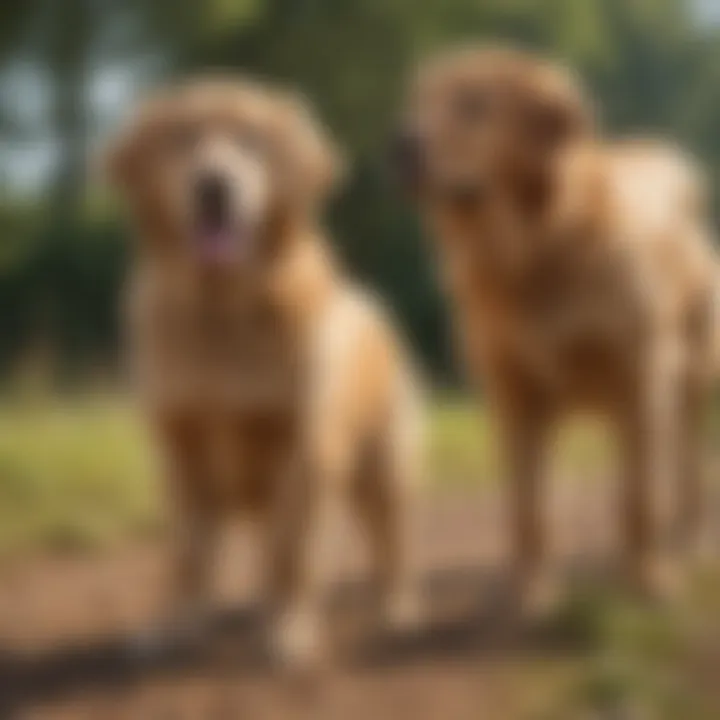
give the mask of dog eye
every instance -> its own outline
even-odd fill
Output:
[[[186,150],[191,148],[197,143],[200,133],[199,127],[193,123],[179,123],[171,127],[166,137],[166,141],[173,150]]]
[[[266,150],[266,140],[264,135],[259,128],[244,127],[236,132],[235,136],[238,144],[244,149],[257,154],[263,154]]]
[[[462,118],[469,121],[475,121],[486,115],[488,107],[488,98],[484,93],[474,92],[466,92],[461,94],[456,98],[455,105],[456,113]]]

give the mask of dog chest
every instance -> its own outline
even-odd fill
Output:
[[[493,303],[475,301],[475,312],[466,315],[463,323],[465,332],[481,363],[510,370],[553,394],[559,400],[567,398],[568,402],[595,403],[597,399],[605,400],[625,386],[633,371],[638,345],[641,339],[637,303],[630,302],[630,294],[607,277],[597,276],[591,279],[577,275],[573,277],[553,277],[546,283],[523,288],[512,297]]]
[[[142,391],[161,404],[186,404],[247,409],[286,407],[296,397],[300,367],[299,343],[293,323],[278,308],[260,298],[248,298],[241,295],[220,296],[184,293],[159,293],[142,309],[140,320],[134,327],[134,347],[137,375]]]

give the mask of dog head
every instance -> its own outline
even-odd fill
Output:
[[[338,161],[335,151],[304,101],[292,94],[243,81],[201,80],[168,90],[147,101],[110,149],[107,166],[110,178],[126,198],[143,237],[168,249],[192,253],[200,262],[225,265],[252,261],[268,253],[279,223],[305,222],[318,210],[337,177]]]
[[[485,204],[503,194],[522,206],[541,203],[547,191],[554,161],[560,151],[575,139],[592,132],[592,114],[580,88],[564,68],[517,51],[497,48],[466,48],[445,53],[421,66],[410,92],[395,146],[396,165],[400,176],[422,203],[436,206],[480,210]]]

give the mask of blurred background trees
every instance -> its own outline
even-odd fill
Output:
[[[443,381],[453,379],[443,308],[432,278],[432,263],[410,209],[394,194],[383,165],[384,149],[409,68],[416,58],[448,43],[475,40],[512,41],[571,61],[595,92],[606,127],[613,132],[652,131],[677,138],[701,159],[717,189],[720,178],[720,14],[709,0],[268,0],[4,0],[0,5],[0,375],[7,380],[28,354],[45,353],[62,380],[82,378],[95,367],[115,367],[117,340],[116,299],[126,260],[126,229],[87,168],[102,139],[123,119],[141,92],[177,76],[210,68],[254,73],[296,85],[309,95],[350,156],[353,171],[328,214],[340,251],[354,272],[378,288],[394,307],[430,372]]]

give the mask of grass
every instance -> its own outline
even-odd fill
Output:
[[[7,400],[0,410],[0,555],[25,549],[50,548],[97,548],[158,526],[160,519],[159,475],[153,452],[139,415],[129,400],[100,394],[71,399]],[[498,462],[493,433],[485,413],[466,401],[448,398],[435,402],[430,418],[427,471],[428,481],[435,484],[475,484],[495,481]],[[562,475],[585,476],[606,472],[606,446],[591,427],[575,427],[560,444],[559,465]]]
[[[429,477],[431,482],[444,484],[463,483],[483,483],[496,481],[500,476],[500,460],[495,433],[488,414],[483,408],[466,400],[446,398],[436,400],[431,412],[428,443],[429,447]],[[571,423],[557,437],[552,458],[554,476],[581,480],[607,476],[611,466],[612,455],[609,451],[609,440],[599,424],[581,419]]]
[[[687,603],[672,610],[635,603],[604,588],[584,589],[572,597],[551,625],[550,650],[515,657],[506,668],[512,688],[523,688],[518,697],[524,707],[520,716],[532,720],[588,720],[612,718],[635,720],[709,720],[720,716],[720,692],[717,687],[720,640],[720,583],[717,577],[699,578]],[[45,549],[98,549],[157,529],[162,521],[159,475],[153,451],[136,410],[127,399],[98,395],[66,400],[6,401],[0,410],[0,556]],[[498,456],[493,432],[486,413],[467,402],[445,397],[436,401],[431,411],[427,471],[428,481],[436,485],[493,483],[498,476]],[[607,439],[592,425],[574,424],[558,441],[554,474],[583,481],[606,475],[610,469]]]
[[[606,587],[587,589],[571,598],[556,620],[556,631],[579,642],[580,651],[559,675],[565,682],[556,690],[544,712],[532,714],[533,720],[574,720],[614,718],[627,718],[631,720],[711,720],[720,716],[720,693],[717,686],[718,653],[720,649],[720,578],[713,574],[694,578],[684,599],[674,604],[651,604],[635,601]],[[534,679],[548,669],[535,664]]]
[[[116,399],[92,397],[71,402],[38,401],[6,403],[0,413],[0,554],[39,548],[85,548],[101,546],[152,527],[158,520],[158,488],[152,453],[139,423],[129,404]]]

